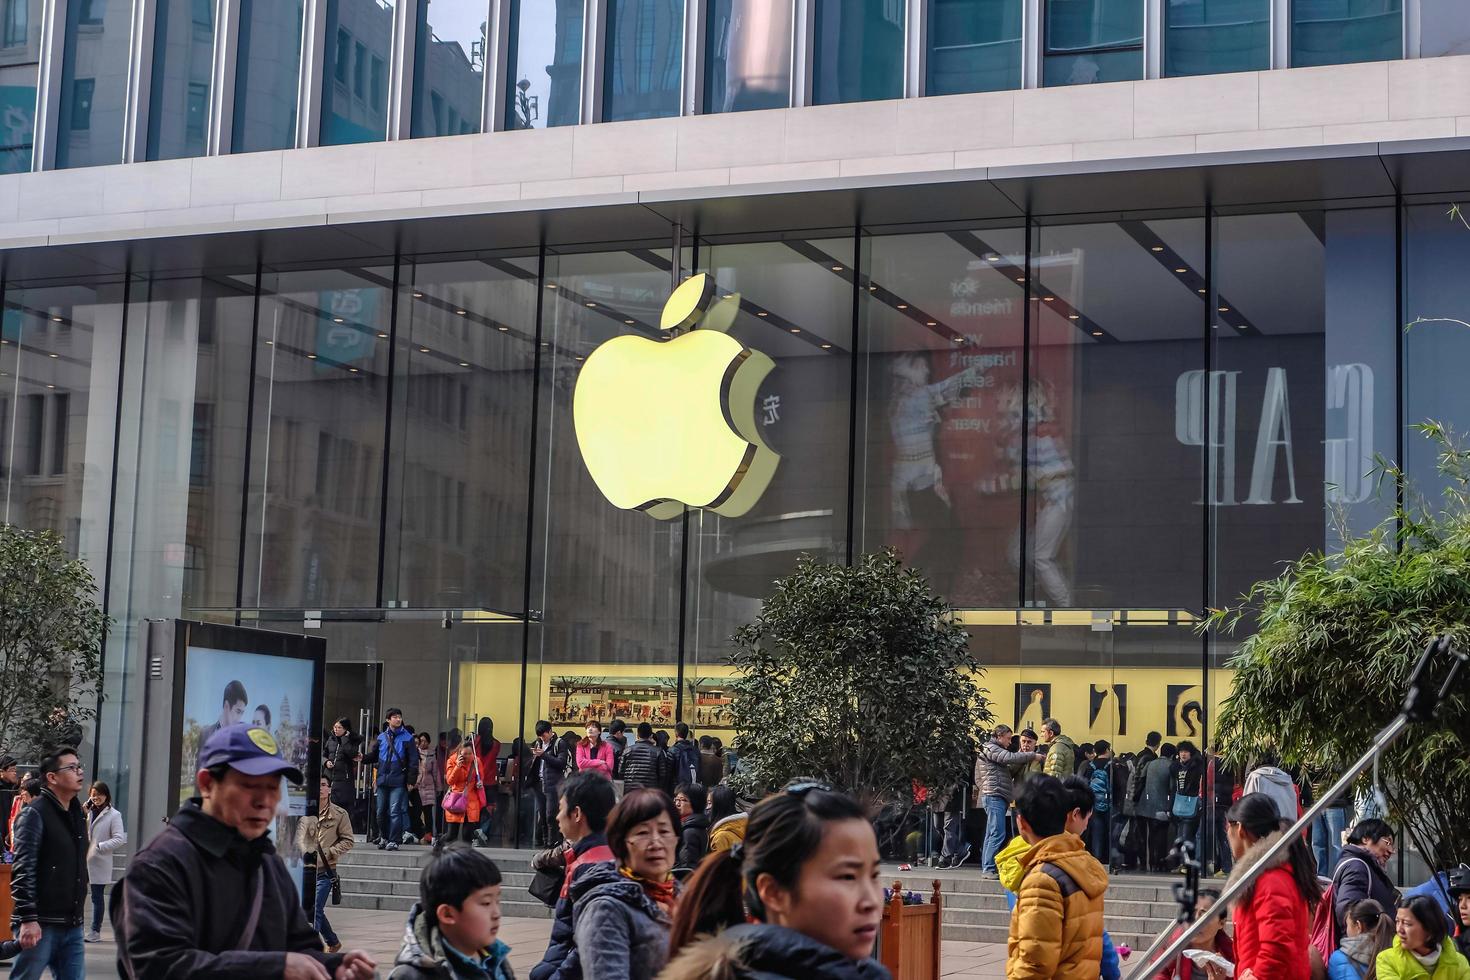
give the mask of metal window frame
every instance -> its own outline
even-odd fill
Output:
[[[1163,77],[1163,57],[1165,24],[1164,0],[1143,0],[1144,5],[1143,32],[1143,79],[1149,80]]]
[[[581,110],[579,126],[601,122],[603,118],[604,67],[606,62],[606,38],[607,0],[587,0],[584,10]]]
[[[927,85],[928,25],[931,0],[906,0],[905,11],[904,82],[903,89],[903,98],[918,98],[926,95]]]
[[[487,22],[487,33],[484,69],[485,79],[481,125],[481,132],[499,132],[507,129],[506,105],[511,83],[509,76],[510,60],[510,31],[512,0],[491,0],[490,18]]]
[[[126,82],[126,93],[124,105],[122,163],[133,163],[147,160],[148,152],[149,105],[152,91],[153,54],[156,30],[157,0],[132,0],[129,30],[129,61]]]
[[[685,0],[681,84],[681,115],[703,114],[705,110],[705,71],[704,58],[708,27],[708,0]]]
[[[34,115],[33,138],[32,171],[55,169],[56,148],[59,137],[59,120],[61,96],[61,82],[64,64],[65,26],[69,15],[68,0],[43,0],[37,87],[37,102]]]
[[[1043,11],[1042,7],[1044,0],[1022,0],[1023,5],[1022,24],[1022,72],[1021,89],[1034,89],[1040,87],[1041,67],[1044,44]]]
[[[234,105],[238,57],[239,31],[242,8],[242,0],[214,0],[215,31],[210,81],[211,87],[209,113],[206,135],[206,157],[231,153],[233,133]]]
[[[1270,11],[1270,48],[1269,69],[1274,70],[1289,67],[1291,59],[1291,0],[1271,0]]]
[[[396,0],[393,10],[393,35],[390,42],[388,84],[386,96],[386,142],[410,138],[412,134],[413,88],[421,5],[428,0]]]
[[[303,12],[303,36],[298,76],[297,131],[295,144],[297,148],[320,146],[320,131],[325,64],[326,8],[328,0],[305,0]]]
[[[794,107],[805,107],[813,104],[814,60],[816,0],[794,0],[792,41],[791,80],[789,106]]]
[[[1402,10],[1403,21],[1402,38],[1403,42],[1401,56],[1406,60],[1420,58],[1422,45],[1422,0],[1404,0]]]

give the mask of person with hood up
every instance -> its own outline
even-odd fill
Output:
[[[1016,799],[1018,828],[1031,849],[1019,860],[1024,872],[1011,922],[1007,948],[1006,977],[1010,980],[1050,979],[1085,980],[1099,975],[1103,953],[1103,902],[1109,879],[1102,865],[1086,851],[1080,838],[1065,831],[1067,816],[1072,807],[1069,794],[1059,779],[1044,775],[1027,780]]]
[[[515,975],[508,960],[510,948],[497,938],[501,920],[501,873],[492,859],[463,842],[438,850],[420,876],[420,900],[410,912],[402,947],[388,980],[514,980]]]
[[[1041,737],[1042,743],[1047,746],[1046,756],[1041,772],[1059,779],[1075,774],[1076,762],[1079,757],[1077,745],[1068,737],[1062,734],[1060,724],[1055,719],[1049,718],[1042,723]]]
[[[1395,924],[1396,936],[1391,946],[1380,953],[1376,960],[1376,980],[1470,980],[1470,964],[1447,935],[1447,923],[1438,904],[1428,896],[1420,895],[1401,901],[1398,905]]]
[[[709,816],[711,823],[709,834],[709,851],[728,850],[745,839],[749,816],[739,810],[737,799],[733,790],[723,784],[715,787],[709,793]]]
[[[1349,832],[1332,877],[1334,914],[1339,935],[1345,935],[1347,912],[1359,902],[1370,899],[1386,910],[1395,908],[1400,896],[1385,870],[1388,862],[1395,852],[1395,839],[1393,830],[1387,823],[1377,818],[1369,818],[1358,823]]]
[[[1300,798],[1299,791],[1291,775],[1268,761],[1250,772],[1242,788],[1242,796],[1252,793],[1262,793],[1274,802],[1280,815],[1290,823],[1295,821],[1300,814]]]
[[[1365,900],[1356,903],[1348,910],[1346,931],[1337,950],[1333,952],[1327,964],[1328,980],[1374,980],[1376,973],[1376,959],[1379,953],[1390,946],[1394,933],[1394,921],[1377,901]]]
[[[671,919],[678,897],[678,884],[672,876],[678,839],[679,816],[670,798],[658,789],[639,789],[627,793],[610,814],[607,830],[608,845],[615,861],[588,865],[572,881],[569,887],[576,952],[583,975],[590,980],[653,980],[668,961]]]
[[[1233,911],[1236,952],[1236,980],[1307,980],[1312,975],[1309,936],[1313,908],[1321,899],[1322,893],[1310,847],[1302,836],[1295,836],[1289,847],[1279,852],[1235,904]],[[1227,888],[1257,868],[1291,823],[1281,817],[1272,799],[1260,792],[1243,795],[1226,813],[1226,829],[1235,863]]]
[[[883,909],[877,838],[864,810],[849,797],[821,783],[800,780],[763,800],[750,811],[746,840],[738,846],[710,854],[688,880],[675,917],[670,942],[673,957],[660,980],[783,980],[889,980],[889,972],[871,957]]]

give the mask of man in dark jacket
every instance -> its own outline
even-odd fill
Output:
[[[556,736],[552,724],[546,720],[539,720],[535,726],[536,737],[531,746],[532,759],[529,784],[536,805],[535,818],[536,838],[544,832],[543,842],[548,845],[555,845],[560,838],[556,816],[559,792],[569,761],[567,749]]]
[[[377,766],[377,817],[380,836],[378,849],[396,851],[408,826],[408,786],[416,782],[419,758],[413,734],[404,727],[402,710],[390,707],[385,717],[388,728],[379,734],[367,757],[367,761]]]
[[[303,774],[280,756],[274,738],[264,729],[235,725],[219,729],[200,750],[196,782],[201,795],[185,803],[158,836],[134,858],[112,895],[110,917],[117,937],[119,976],[133,980],[284,978],[288,980],[370,980],[377,964],[365,953],[327,954],[306,916],[297,889],[268,836],[280,802],[282,776],[300,784]]]
[[[550,942],[542,960],[530,972],[530,980],[581,980],[582,973],[576,949],[572,919],[573,908],[569,896],[570,885],[588,867],[615,861],[604,834],[609,815],[615,804],[615,795],[611,781],[594,772],[574,773],[563,782],[557,818],[560,829],[568,844],[564,855],[566,868],[560,896],[554,908]]]
[[[695,868],[708,851],[710,821],[706,811],[707,789],[699,783],[685,783],[676,788],[673,801],[681,819],[680,840],[675,863],[676,868]]]
[[[87,822],[77,798],[83,787],[82,767],[73,748],[66,746],[51,750],[38,769],[44,784],[39,797],[19,814],[14,831],[15,854],[11,887],[14,906],[11,924],[22,949],[9,975],[22,980],[38,980],[49,967],[56,980],[82,980],[84,974],[83,915],[88,886],[86,855],[88,847]]]
[[[720,783],[723,778],[723,761],[716,752],[713,739],[709,736],[701,736],[699,740],[699,768],[700,778],[696,781],[707,789]]]
[[[691,737],[689,725],[681,721],[675,725],[676,739],[670,749],[674,762],[674,771],[672,779],[675,786],[681,783],[699,781],[700,750]]]
[[[652,726],[647,722],[640,722],[637,727],[637,740],[624,754],[622,762],[622,774],[626,791],[641,788],[663,789],[665,764],[663,754],[654,742]]]
[[[1349,833],[1333,877],[1333,906],[1339,934],[1346,935],[1345,923],[1346,913],[1355,903],[1367,899],[1377,901],[1383,909],[1394,909],[1400,895],[1384,869],[1395,852],[1395,841],[1393,829],[1381,819],[1370,818],[1357,823]]]

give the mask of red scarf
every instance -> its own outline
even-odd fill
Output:
[[[620,867],[619,871],[621,875],[638,883],[649,897],[669,914],[672,915],[676,898],[675,893],[676,880],[670,874],[664,881],[656,882],[638,876],[629,867]]]

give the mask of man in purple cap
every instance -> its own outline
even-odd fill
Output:
[[[285,980],[371,980],[377,964],[365,953],[327,954],[307,918],[285,864],[275,852],[268,835],[281,797],[281,776],[301,784],[304,775],[281,757],[274,738],[265,729],[232,724],[213,733],[200,751],[196,782],[200,795],[185,803],[164,830],[135,857],[112,895],[110,917],[117,937],[119,975],[130,980],[281,978]]]

